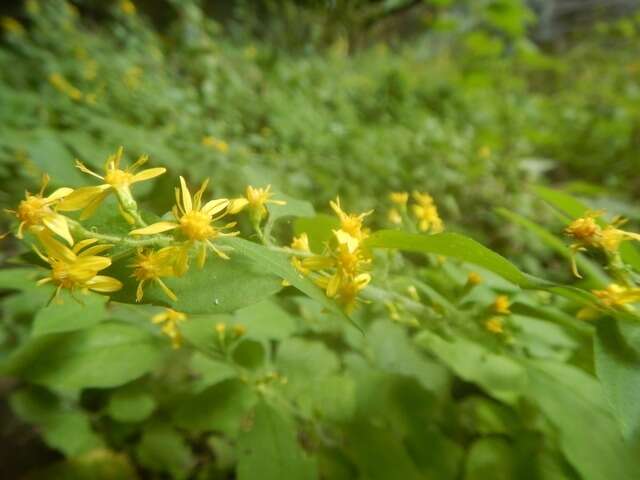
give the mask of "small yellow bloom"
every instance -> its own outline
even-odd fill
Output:
[[[182,252],[182,248],[175,246],[170,246],[157,250],[151,250],[147,251],[140,249],[137,253],[136,258],[131,266],[134,268],[133,276],[139,281],[136,293],[136,301],[139,302],[143,299],[145,284],[149,281],[154,281],[171,300],[178,301],[175,293],[163,282],[162,277],[170,277],[176,275],[175,263],[181,258]]]
[[[224,198],[212,200],[202,205],[202,196],[208,184],[208,180],[204,181],[199,189],[192,197],[183,177],[180,177],[181,187],[176,189],[176,203],[172,211],[176,221],[161,221],[151,225],[131,231],[130,235],[151,235],[173,230],[178,230],[188,241],[187,249],[190,245],[195,244],[199,245],[198,264],[201,268],[206,261],[207,249],[210,249],[223,259],[229,258],[225,253],[214,245],[212,241],[220,237],[235,236],[240,232],[224,232],[236,225],[234,221],[221,227],[214,226],[214,222],[226,216],[229,200]],[[188,256],[185,255],[177,266],[177,273],[182,274],[188,267]]]
[[[77,88],[72,85],[66,78],[59,73],[54,73],[49,76],[49,81],[52,86],[60,92],[65,94],[73,100],[77,101],[81,100],[83,96],[81,91]]]
[[[310,252],[309,240],[307,234],[303,232],[300,236],[294,237],[290,245],[292,249],[297,250],[304,252]]]
[[[241,197],[231,200],[229,207],[229,213],[236,214],[243,210],[246,207],[248,207],[252,221],[259,223],[267,216],[268,212],[266,208],[266,204],[285,205],[285,201],[270,199],[274,194],[270,190],[272,185],[269,185],[264,188],[255,188],[251,186],[246,187],[245,197]]]
[[[140,86],[140,82],[144,72],[142,68],[138,66],[134,66],[128,69],[127,69],[123,77],[123,81],[126,87],[131,90],[135,90]]]
[[[482,277],[476,272],[469,272],[467,280],[468,285],[473,286],[474,286],[478,285],[482,283]]]
[[[120,10],[124,13],[128,15],[134,15],[136,12],[136,7],[134,3],[129,0],[121,0],[119,6]]]
[[[492,308],[495,313],[501,315],[508,315],[511,313],[510,308],[510,303],[509,298],[505,295],[500,295],[495,298]]]
[[[500,334],[504,333],[504,325],[502,317],[492,317],[485,322],[485,328],[490,332],[496,334]]]
[[[135,173],[138,168],[148,161],[148,156],[144,155],[140,156],[136,162],[122,170],[120,164],[124,149],[120,147],[116,153],[108,157],[105,163],[105,171],[104,176],[98,174],[89,169],[81,162],[76,159],[76,167],[81,171],[97,178],[103,182],[101,185],[79,188],[69,195],[57,206],[60,211],[70,211],[83,210],[79,219],[85,219],[91,216],[106,197],[112,192],[117,191],[123,198],[133,200],[129,188],[133,184],[154,178],[165,173],[166,169],[162,167],[151,168]]]
[[[479,149],[478,154],[481,158],[485,159],[490,157],[492,152],[490,147],[485,145],[486,146],[483,146]]]
[[[221,153],[227,153],[229,149],[228,143],[213,136],[205,136],[202,140],[202,145],[208,147],[212,148],[216,150]]]
[[[176,349],[182,345],[182,336],[178,328],[178,324],[183,322],[187,319],[187,315],[185,313],[174,310],[170,308],[166,308],[164,311],[153,316],[151,320],[155,324],[161,324],[162,326],[161,331],[170,338],[173,348]]]
[[[233,326],[233,331],[236,337],[240,337],[245,335],[247,331],[247,327],[241,324],[237,324]]]
[[[391,202],[400,206],[403,206],[407,204],[409,197],[409,193],[407,192],[393,192],[388,195],[391,201]]]
[[[387,219],[388,217],[389,222],[395,225],[399,225],[401,224],[403,220],[401,215],[398,211],[397,209],[393,208],[388,212]]]
[[[0,25],[5,32],[12,34],[20,35],[24,34],[25,30],[22,24],[14,18],[6,16],[0,17]]]
[[[60,188],[56,190],[48,196],[44,197],[44,191],[50,180],[49,175],[43,175],[41,188],[39,193],[35,195],[25,192],[25,199],[20,202],[16,211],[10,210],[5,211],[15,214],[20,222],[17,234],[17,238],[23,238],[23,232],[24,228],[30,229],[35,232],[46,229],[58,235],[67,241],[72,246],[74,242],[69,230],[67,219],[63,216],[59,214],[51,208],[59,201],[74,191],[70,188]]]
[[[432,197],[428,194],[414,191],[413,196],[416,203],[411,207],[414,215],[418,221],[418,226],[419,230],[424,231],[430,230],[433,233],[440,233],[444,228],[443,222],[439,215],[437,208]]]
[[[331,200],[330,205],[338,217],[341,223],[341,230],[355,239],[359,242],[368,237],[369,233],[368,229],[363,228],[363,222],[365,217],[373,213],[373,210],[360,214],[349,214],[343,211],[340,205],[340,200],[338,196],[335,202]]]
[[[407,292],[412,300],[417,301],[415,302],[420,302],[420,297],[416,288],[414,285],[411,285],[407,287]]]
[[[625,308],[623,307],[631,308],[631,305],[640,301],[640,288],[635,287],[633,288],[626,287],[616,284],[611,284],[602,290],[593,290],[594,295],[596,295],[602,303],[604,305],[611,308]]]
[[[98,241],[94,239],[87,239],[80,241],[71,249],[62,244],[46,233],[42,233],[38,237],[44,248],[46,255],[41,252],[34,246],[34,249],[41,259],[50,265],[51,271],[49,276],[36,282],[40,285],[51,282],[57,286],[56,297],[63,288],[72,291],[78,290],[85,291],[92,290],[97,292],[106,293],[117,291],[122,287],[121,282],[114,278],[108,276],[98,275],[98,272],[110,266],[112,261],[107,257],[99,256],[99,254],[111,248],[113,245],[93,245]]]

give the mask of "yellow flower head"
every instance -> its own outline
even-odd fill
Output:
[[[338,303],[343,307],[347,314],[351,314],[357,305],[358,295],[371,281],[371,275],[368,273],[362,273],[355,276],[346,276],[336,273],[331,278],[322,277],[315,281],[320,286],[325,288],[327,297],[331,298],[335,298]]]
[[[272,185],[269,185],[264,188],[256,188],[248,185],[246,188],[245,196],[238,198],[232,200],[229,206],[229,213],[234,214],[238,213],[246,207],[250,210],[251,219],[258,224],[261,220],[267,216],[268,212],[266,208],[266,204],[285,205],[285,201],[270,199],[274,194],[270,190]]]
[[[504,328],[503,319],[500,317],[492,317],[486,321],[484,325],[487,330],[492,333],[496,334],[500,334],[504,333]]]
[[[41,188],[38,194],[33,195],[25,191],[25,199],[20,202],[16,210],[5,210],[15,215],[20,222],[16,236],[23,239],[23,232],[24,228],[30,229],[36,232],[46,229],[58,235],[67,241],[69,245],[73,245],[73,239],[70,233],[66,218],[52,209],[59,201],[74,191],[70,188],[60,188],[56,190],[47,197],[43,195],[49,181],[49,175],[43,175]]]
[[[306,233],[302,233],[300,236],[294,237],[290,245],[292,249],[297,250],[304,252],[310,252],[310,249],[308,236]]]
[[[369,234],[368,230],[363,228],[363,222],[365,217],[373,213],[373,210],[360,214],[348,214],[342,210],[339,197],[337,197],[335,201],[331,201],[330,205],[338,217],[341,223],[340,229],[358,241],[364,240]]]
[[[128,15],[134,15],[136,12],[136,7],[134,3],[129,0],[121,0],[119,6],[120,10],[124,13]]]
[[[140,249],[137,253],[135,260],[131,266],[134,268],[133,275],[139,282],[136,293],[136,301],[139,302],[143,299],[145,284],[149,281],[154,281],[171,300],[177,301],[177,298],[173,291],[162,281],[162,277],[170,277],[176,275],[176,269],[175,265],[181,257],[183,249],[176,246],[170,246],[157,250],[148,250]]]
[[[54,73],[49,76],[49,83],[57,90],[62,93],[63,93],[73,100],[78,101],[82,99],[83,95],[81,91],[70,83],[64,76],[59,73]]]
[[[510,303],[509,298],[505,295],[498,295],[495,299],[492,308],[495,313],[501,315],[508,315],[511,313],[510,308]]]
[[[176,349],[182,345],[182,337],[177,325],[187,319],[187,315],[185,313],[174,310],[170,308],[166,308],[164,311],[153,316],[151,320],[155,324],[163,325],[161,329],[164,334],[170,338],[173,348]]]
[[[398,211],[397,209],[393,208],[388,212],[387,219],[388,217],[389,222],[395,225],[399,225],[401,224],[403,220],[401,215]]]
[[[72,249],[55,240],[51,235],[44,233],[38,236],[43,246],[46,254],[42,254],[35,246],[34,248],[39,257],[51,266],[50,276],[38,281],[38,286],[50,282],[57,286],[56,298],[62,288],[72,291],[78,290],[85,291],[90,290],[107,293],[119,290],[122,286],[121,282],[114,278],[108,276],[98,275],[98,272],[110,266],[112,261],[107,257],[99,256],[99,254],[111,248],[111,244],[93,245],[98,241],[94,239],[87,239],[77,242]]]
[[[473,286],[479,285],[482,281],[482,277],[476,272],[469,272],[467,280],[468,285]]]
[[[390,201],[395,204],[400,206],[404,206],[407,204],[409,196],[408,192],[393,192],[389,194]]]
[[[208,180],[204,181],[199,189],[192,197],[183,177],[180,177],[181,186],[175,190],[176,196],[176,204],[172,210],[176,221],[161,221],[148,226],[134,230],[129,234],[136,235],[151,235],[173,230],[179,231],[187,240],[190,244],[195,242],[199,243],[198,263],[201,268],[205,264],[208,247],[224,260],[229,258],[225,253],[214,245],[212,241],[220,237],[239,235],[239,232],[228,232],[224,231],[235,226],[235,221],[218,228],[213,223],[227,215],[227,209],[229,205],[229,200],[224,198],[212,200],[203,204],[202,196],[208,184]],[[186,255],[182,261],[183,265],[178,265],[178,271],[187,271],[184,262],[189,261]]]
[[[0,25],[5,32],[12,34],[20,35],[24,34],[25,30],[22,24],[14,18],[6,16],[0,17]]]
[[[108,157],[105,163],[104,175],[100,175],[87,168],[81,161],[76,161],[76,167],[83,172],[98,178],[104,183],[96,186],[81,187],[68,196],[59,204],[58,209],[64,211],[70,211],[83,210],[79,219],[85,219],[92,215],[100,204],[114,190],[128,199],[131,195],[128,188],[136,183],[154,178],[166,172],[165,168],[159,167],[146,169],[136,173],[137,169],[148,161],[148,156],[144,155],[139,157],[137,161],[124,169],[119,168],[124,149],[120,147],[116,153]]]
[[[213,136],[205,136],[202,140],[202,145],[212,148],[216,150],[221,153],[227,153],[229,149],[228,143]]]
[[[414,191],[413,196],[416,203],[411,207],[414,215],[418,221],[418,228],[422,231],[427,231],[429,230],[433,233],[440,233],[444,228],[443,222],[439,215],[437,208],[432,197],[428,194]]]
[[[640,301],[640,288],[635,287],[633,288],[626,287],[616,284],[611,284],[602,290],[594,290],[593,293],[599,298],[603,305],[612,308],[621,308]]]

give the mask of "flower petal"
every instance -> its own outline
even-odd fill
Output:
[[[133,175],[132,180],[131,178],[130,184],[132,184],[154,178],[163,174],[166,172],[166,168],[160,167],[152,168],[143,170]]]
[[[67,241],[69,245],[73,245],[74,241],[70,233],[66,219],[66,218],[61,215],[53,213],[42,218],[42,222],[47,228]]]
[[[208,202],[202,207],[201,211],[207,215],[211,216],[215,215],[229,206],[230,204],[229,200],[224,198],[219,199],[215,199]]]
[[[113,292],[121,289],[123,285],[120,281],[112,277],[100,275],[96,275],[90,280],[86,282],[86,286],[90,289],[99,292]]]
[[[183,177],[180,176],[182,203],[185,213],[189,213],[192,209],[192,202],[190,193],[187,185]]]
[[[236,214],[243,210],[249,203],[247,199],[243,197],[239,197],[241,198],[232,199],[230,202],[228,210],[230,214]]]
[[[68,262],[75,262],[77,258],[74,252],[61,243],[54,239],[50,234],[44,231],[37,237],[42,244],[48,256],[60,260]]]
[[[110,186],[105,184],[96,186],[84,187],[75,190],[64,198],[57,206],[57,209],[63,211],[73,211],[82,209],[86,207],[97,197],[110,188]]]
[[[150,235],[159,233],[171,230],[179,227],[180,226],[176,223],[164,221],[161,221],[148,226],[131,231],[129,235]]]
[[[71,194],[74,190],[71,188],[65,187],[63,187],[56,190],[46,197],[45,198],[46,203],[48,204],[56,201]]]

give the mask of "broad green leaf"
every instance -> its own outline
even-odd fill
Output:
[[[107,411],[110,417],[121,422],[139,422],[144,420],[150,416],[156,405],[155,398],[141,385],[130,385],[117,390],[109,397],[109,402],[107,406]]]
[[[32,335],[37,336],[54,333],[60,333],[89,328],[105,319],[107,315],[106,304],[108,300],[107,296],[91,293],[84,295],[80,294],[74,298],[65,292],[61,294],[60,299],[62,303],[55,301],[39,311],[36,315],[32,329]]]
[[[415,338],[416,344],[430,351],[464,380],[478,384],[494,397],[507,403],[513,404],[520,396],[526,385],[526,371],[517,363],[507,357],[493,353],[478,344],[460,337],[448,341],[424,329]]]
[[[145,289],[144,302],[169,306],[177,310],[188,313],[201,313],[214,314],[230,312],[259,301],[278,292],[282,288],[280,278],[239,249],[229,253],[230,259],[225,260],[211,254],[202,269],[198,268],[194,261],[186,275],[179,278],[165,278],[165,282],[179,299],[175,302],[169,299],[155,283],[151,282]]]
[[[17,416],[40,429],[46,444],[68,456],[80,455],[102,446],[102,440],[92,431],[90,421],[86,413],[69,405],[65,405],[58,399],[44,389],[26,388],[14,392],[9,399],[12,409]]]
[[[268,238],[276,222],[281,219],[289,217],[312,217],[316,214],[312,204],[306,201],[293,198],[283,194],[277,193],[272,197],[276,200],[281,200],[286,202],[286,205],[269,204],[268,206],[269,216],[264,228],[264,235]]]
[[[16,291],[37,289],[36,283],[39,279],[43,278],[45,270],[34,268],[20,267],[18,268],[6,268],[0,269],[0,290],[11,290]]]
[[[539,288],[549,286],[549,282],[536,278],[521,271],[508,260],[472,239],[456,233],[444,233],[432,235],[425,235],[409,233],[395,230],[382,230],[375,233],[364,242],[366,246],[374,248],[390,248],[416,252],[436,254],[456,258],[463,261],[478,265],[489,270],[519,286],[526,288]]]
[[[223,381],[238,376],[238,371],[231,365],[220,361],[214,360],[199,352],[196,352],[191,359],[190,367],[192,372],[198,377],[194,386],[196,392],[198,393],[207,388]]]
[[[449,375],[445,368],[427,357],[421,352],[416,349],[407,336],[406,329],[389,321],[380,320],[375,322],[366,334],[365,339],[371,352],[373,363],[381,369],[388,372],[411,377],[417,380],[420,385],[427,390],[437,395],[442,394],[447,390],[450,380]]]
[[[252,426],[250,430],[242,432],[238,439],[238,457],[237,476],[238,480],[280,480],[284,479],[313,480],[318,478],[316,461],[305,453],[298,442],[296,426],[293,419],[276,410],[264,402],[260,402],[256,407]]]
[[[597,334],[594,339],[594,347],[596,371],[599,379],[603,386],[604,393],[611,405],[614,414],[626,439],[630,441],[637,441],[640,437],[640,376],[640,353],[630,345],[619,325],[613,318],[603,318],[597,325]],[[632,329],[636,332],[640,331],[639,327],[634,324],[625,325],[625,329]]]
[[[640,477],[640,460],[630,445],[624,442],[615,421],[611,415],[601,387],[594,378],[572,366],[549,361],[531,360],[524,363],[529,381],[525,392],[541,409],[558,431],[560,445],[568,460],[585,480],[635,479]]]
[[[102,388],[118,386],[141,376],[156,367],[163,351],[162,344],[148,332],[131,325],[109,322],[76,332],[60,334],[52,334],[31,339],[9,357],[3,373],[19,376],[32,382],[45,385],[55,390],[77,390],[85,388]]]
[[[178,431],[167,425],[150,425],[144,430],[139,444],[137,445],[136,452],[138,460],[141,464],[150,470],[156,472],[167,472],[175,479],[183,479],[188,477],[190,469],[194,466],[195,462],[194,456],[185,440]]]
[[[558,210],[566,215],[571,219],[583,216],[585,212],[589,210],[589,207],[579,200],[572,196],[563,192],[542,186],[538,185],[533,187],[534,192],[540,197]]]
[[[290,314],[270,298],[259,303],[237,310],[234,315],[237,322],[247,328],[247,337],[262,340],[269,340],[267,339],[279,340],[288,337],[296,330],[297,326],[296,318]]]
[[[69,458],[39,470],[30,472],[23,478],[25,480],[138,480],[138,475],[128,456],[123,453],[117,453],[104,449],[96,449],[79,456]]]
[[[310,249],[314,252],[319,253],[323,251],[326,242],[330,241],[332,234],[332,230],[339,228],[340,222],[336,217],[324,214],[319,214],[310,218],[301,217],[294,220],[294,232],[297,236],[303,233],[307,233],[310,245]]]

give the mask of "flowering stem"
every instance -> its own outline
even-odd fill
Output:
[[[129,245],[133,247],[152,246],[166,246],[173,242],[173,238],[162,235],[155,235],[151,237],[138,239],[138,238],[118,236],[114,235],[104,234],[91,230],[87,230],[78,223],[68,219],[72,231],[77,236],[83,238],[94,238],[108,243]]]
[[[146,227],[147,223],[143,220],[139,213],[137,203],[133,197],[128,187],[123,188],[114,188],[119,202],[123,212],[131,217],[137,226],[142,227]]]

